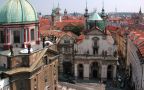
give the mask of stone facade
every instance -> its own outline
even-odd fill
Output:
[[[59,60],[59,68],[60,66],[59,71],[60,73],[69,74],[71,74],[71,76],[74,72],[73,73],[74,69],[73,71],[74,63],[74,44],[75,38],[70,36],[66,34],[67,35],[62,36],[58,41],[57,43],[58,49],[60,55]]]
[[[6,77],[10,78],[9,79],[10,90],[50,90],[57,90],[58,78],[58,58],[57,53],[47,48],[45,48],[40,50],[39,50],[35,52],[28,54],[24,54],[11,56],[3,56],[1,55],[0,57],[4,58],[5,57],[5,60],[8,62],[3,62],[6,64],[1,64],[3,68],[4,69],[5,69],[1,75],[2,78]]]
[[[87,79],[94,78],[98,78],[104,80],[108,79],[106,78],[110,78],[112,79],[116,78],[117,59],[117,56],[114,55],[114,51],[115,53],[117,49],[111,36],[109,35],[104,35],[101,31],[95,30],[93,30],[91,31],[85,35],[84,34],[85,38],[79,43],[75,44],[75,50],[77,51],[74,56],[75,72],[75,77]]]
[[[102,31],[93,29],[95,30],[92,30],[88,32],[88,33],[84,35],[80,35],[79,37],[75,39],[65,36],[65,38],[60,38],[61,40],[60,44],[58,44],[58,46],[60,53],[62,50],[60,61],[61,61],[60,64],[63,65],[62,63],[63,63],[66,61],[72,62],[71,74],[75,76],[77,78],[89,79],[93,78],[105,80],[108,78],[114,79],[116,78],[117,60],[118,60],[117,55],[113,54],[117,52],[117,47],[118,46],[114,45],[114,41],[111,35],[105,35]],[[64,72],[63,70],[70,67],[70,65],[66,66],[68,67],[61,66],[60,72]],[[71,42],[69,44],[65,44],[63,40],[67,39]],[[69,51],[71,51],[71,53],[67,53],[69,52],[65,49],[63,48],[68,48]],[[70,70],[69,71],[70,73]]]

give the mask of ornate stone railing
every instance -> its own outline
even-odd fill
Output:
[[[93,59],[106,60],[118,60],[118,57],[116,57],[109,55],[105,56],[99,55],[93,55],[79,54],[75,54],[74,58],[77,59],[84,59],[82,60],[89,59]]]

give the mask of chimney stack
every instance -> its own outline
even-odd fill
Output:
[[[43,39],[43,49],[45,46],[45,36]]]
[[[28,54],[30,54],[31,44],[28,44]]]
[[[10,48],[11,56],[13,56],[14,55],[13,48],[12,44],[11,46],[10,44]]]

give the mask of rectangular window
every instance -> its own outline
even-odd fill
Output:
[[[34,39],[34,29],[32,29],[31,32],[31,41],[35,40]]]
[[[0,31],[0,43],[4,43],[5,38],[4,33],[4,31]]]
[[[65,45],[66,44],[70,44],[70,40],[64,40]]]
[[[47,56],[44,57],[44,62],[46,65],[49,64],[49,60]]]
[[[14,43],[20,43],[20,31],[15,31],[13,32],[14,38]]]

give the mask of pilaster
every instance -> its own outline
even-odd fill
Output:
[[[102,65],[101,72],[101,79],[103,80],[107,79],[107,65]]]
[[[113,79],[117,78],[116,77],[116,73],[117,67],[115,64],[113,67]]]
[[[90,74],[89,70],[90,66],[89,68],[89,64],[84,64],[84,79],[89,79],[89,72]]]
[[[74,68],[74,75],[77,80],[78,74],[77,63],[76,65],[75,63]]]

